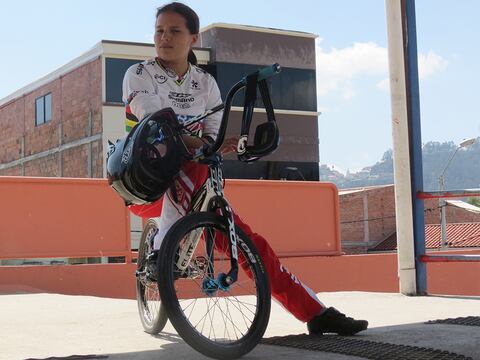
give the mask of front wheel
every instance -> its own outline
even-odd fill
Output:
[[[270,313],[270,289],[267,275],[260,257],[253,243],[242,230],[236,227],[238,255],[238,280],[227,287],[219,285],[219,279],[230,271],[230,263],[228,239],[228,229],[223,218],[211,213],[196,212],[186,216],[172,227],[162,243],[158,259],[162,303],[166,309],[169,319],[181,337],[193,348],[207,356],[219,359],[232,359],[240,357],[253,349],[261,339],[266,329]],[[181,263],[179,254],[189,254],[190,261]],[[200,239],[196,247],[186,250],[195,239]]]
[[[149,276],[147,270],[147,255],[152,251],[153,245],[153,238],[157,230],[156,222],[151,218],[145,226],[141,236],[138,253],[136,277],[136,294],[139,314],[142,325],[145,331],[150,334],[157,334],[163,330],[168,318],[164,307],[161,302],[158,285],[156,281]]]

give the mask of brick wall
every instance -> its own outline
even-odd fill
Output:
[[[365,253],[368,248],[372,247],[396,231],[394,187],[392,184],[388,186],[371,187],[358,191],[351,190],[351,192],[346,189],[342,190],[346,194],[340,194],[340,215],[342,247],[343,251],[348,254]],[[446,208],[446,218],[448,223],[480,222],[480,214],[476,214],[460,208],[448,205]],[[428,199],[424,201],[425,217],[425,224],[440,224],[439,203],[439,199]]]
[[[10,167],[2,172],[1,175],[8,176],[23,176],[23,170],[22,166],[13,166],[15,167]]]
[[[461,223],[476,222],[480,222],[480,214],[473,213],[457,207],[446,205],[446,217],[447,223]],[[425,224],[440,224],[439,199],[426,199],[424,203],[425,209],[430,209],[425,212]]]
[[[2,137],[0,137],[0,163],[10,162],[19,159],[22,155],[22,136],[24,132],[24,122],[25,116],[24,107],[24,100],[23,98],[10,103],[0,109],[0,123],[2,131]]]
[[[0,125],[4,134],[0,140],[0,164],[4,166],[0,171],[0,175],[15,175],[55,177],[59,176],[92,177],[102,177],[103,171],[103,149],[100,140],[96,140],[90,144],[76,144],[79,140],[102,133],[102,72],[101,61],[98,57],[95,61],[83,65],[37,89],[0,107]],[[52,120],[39,126],[35,126],[35,99],[48,93],[52,93]]]
[[[352,192],[340,195],[340,215],[342,248],[347,253],[365,253],[367,249],[395,231],[395,221],[394,188],[390,186],[367,188],[361,191]]]
[[[42,157],[38,159],[26,162],[24,166],[24,175],[27,176],[52,177],[56,177],[60,176],[59,167],[59,154],[57,153]]]

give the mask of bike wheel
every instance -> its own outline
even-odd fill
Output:
[[[219,359],[232,359],[240,357],[253,349],[261,339],[266,329],[269,320],[271,303],[269,282],[261,259],[253,243],[241,229],[236,228],[238,253],[238,280],[227,289],[219,289],[212,291],[208,284],[211,279],[217,279],[219,273],[227,273],[231,269],[228,246],[228,226],[224,223],[224,219],[212,213],[191,213],[175,224],[168,233],[161,247],[158,259],[159,275],[162,303],[166,309],[170,320],[180,336],[193,348],[207,356]],[[182,273],[176,265],[180,253],[185,247],[191,233],[200,234],[200,241],[193,251],[190,263]],[[212,246],[208,246],[208,237]]]
[[[153,244],[153,240],[157,227],[156,222],[150,218],[145,226],[140,241],[138,253],[136,280],[136,294],[139,314],[142,325],[145,331],[150,334],[157,334],[163,330],[168,318],[164,307],[162,304],[159,293],[158,283],[154,280],[148,279],[146,272],[146,257],[151,251]]]

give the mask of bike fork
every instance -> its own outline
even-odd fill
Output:
[[[210,174],[209,181],[207,184],[207,191],[215,195],[208,200],[208,211],[213,212],[219,210],[221,215],[225,220],[228,227],[229,248],[231,267],[230,271],[226,274],[221,273],[217,279],[218,286],[223,289],[228,289],[233,283],[237,281],[238,275],[238,258],[237,239],[234,222],[233,211],[224,196],[223,185],[223,176],[221,166],[215,166],[219,164],[214,164],[209,167]],[[213,258],[211,262],[213,265]]]
[[[203,205],[201,211],[215,212],[219,211],[228,229],[228,241],[230,260],[230,271],[226,274],[221,272],[215,279],[214,264],[214,234],[209,232],[205,233],[206,248],[208,257],[206,270],[202,286],[203,291],[208,295],[212,295],[219,289],[227,291],[233,283],[237,281],[238,275],[238,260],[237,237],[234,222],[233,211],[224,196],[223,185],[223,176],[219,163],[222,159],[214,159],[209,168],[210,175],[206,184],[206,196],[202,195],[203,201]],[[193,254],[201,238],[203,229],[199,228],[190,233],[185,246],[182,248],[176,265],[181,274],[185,272],[192,259]],[[195,209],[200,210],[196,204]]]

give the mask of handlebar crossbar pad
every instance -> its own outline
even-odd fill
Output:
[[[258,125],[255,131],[253,146],[246,146],[244,152],[238,154],[239,160],[246,162],[253,162],[273,152],[279,146],[279,133],[275,118],[266,80],[261,80],[258,84],[262,99],[267,115],[267,122]],[[244,117],[242,123],[242,128],[241,133],[243,137],[248,137],[253,113],[254,102],[246,102],[244,109]],[[247,90],[249,87],[247,83],[247,85]],[[246,98],[248,97],[246,93]]]
[[[258,71],[258,80],[259,82],[268,78],[279,73],[281,69],[280,65],[277,63],[274,64],[263,68]]]

